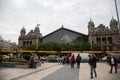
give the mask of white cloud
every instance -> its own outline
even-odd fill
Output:
[[[27,7],[26,0],[9,0],[12,6],[13,5],[14,7],[21,8],[26,8]]]

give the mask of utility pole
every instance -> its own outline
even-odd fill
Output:
[[[91,52],[93,47],[92,44],[92,31],[90,34],[90,39],[91,43],[90,41],[91,50]]]
[[[38,53],[38,35],[37,33],[37,38],[36,49],[36,53]]]
[[[118,22],[119,34],[119,41],[120,39],[120,26],[119,17],[117,4],[116,0],[114,0],[115,4],[116,11]]]
[[[36,35],[37,35],[36,47],[36,53],[38,53],[38,46],[39,38],[39,34],[38,31]],[[41,24],[37,24],[37,27],[41,26],[39,25]]]

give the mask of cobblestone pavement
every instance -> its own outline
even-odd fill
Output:
[[[56,63],[45,63],[45,64],[41,66],[36,69],[29,69],[13,68],[0,68],[0,80],[91,80],[90,78],[90,65],[89,67],[88,63],[81,63],[80,68],[81,69],[77,69],[76,66],[76,64],[74,68],[71,68],[70,65],[62,65],[62,64],[60,65]],[[97,76],[95,79],[95,76],[92,80],[120,80],[120,69],[118,69],[118,73],[115,73],[114,71],[115,71],[113,67],[113,69],[113,73],[111,75],[109,72],[110,66],[105,63],[97,63],[97,69],[96,67],[97,72]]]
[[[115,80],[120,80],[120,69],[118,69],[118,73],[115,73],[114,67],[113,69],[113,73],[111,74],[109,73],[110,67],[110,66],[104,63],[97,63],[97,68],[96,69],[97,73],[97,77],[95,79],[95,76],[92,80]],[[90,80],[90,68],[89,70],[90,66],[89,68],[88,64],[81,64],[81,67],[79,73],[79,80]]]
[[[37,67],[37,69],[27,68],[28,69],[24,68],[26,69],[22,68],[6,68],[0,67],[0,80],[13,80],[11,79],[15,80],[18,80],[23,78],[26,76],[32,75],[31,76],[36,73],[39,72],[40,72],[46,69],[54,66],[58,64],[54,63],[44,63],[46,64],[39,66],[41,67]],[[26,79],[22,79],[24,80]],[[34,77],[34,76],[33,75],[33,77]]]

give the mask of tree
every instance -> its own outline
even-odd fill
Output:
[[[85,43],[78,41],[77,41],[72,44],[59,43],[55,42],[49,42],[39,43],[38,46],[38,50],[42,50],[53,51],[51,50],[59,51],[63,50],[68,51],[72,50],[76,51],[74,50],[79,51],[87,51],[91,50],[90,45],[90,43]],[[92,51],[93,50],[97,51],[101,50],[101,46],[98,44],[94,44],[92,45],[93,47]],[[36,45],[34,44],[25,48],[28,50],[35,50],[36,49]]]
[[[23,54],[23,58],[28,61],[30,60],[30,54]]]

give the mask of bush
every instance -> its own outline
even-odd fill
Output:
[[[30,54],[23,54],[23,58],[28,61],[29,59],[30,61]]]

